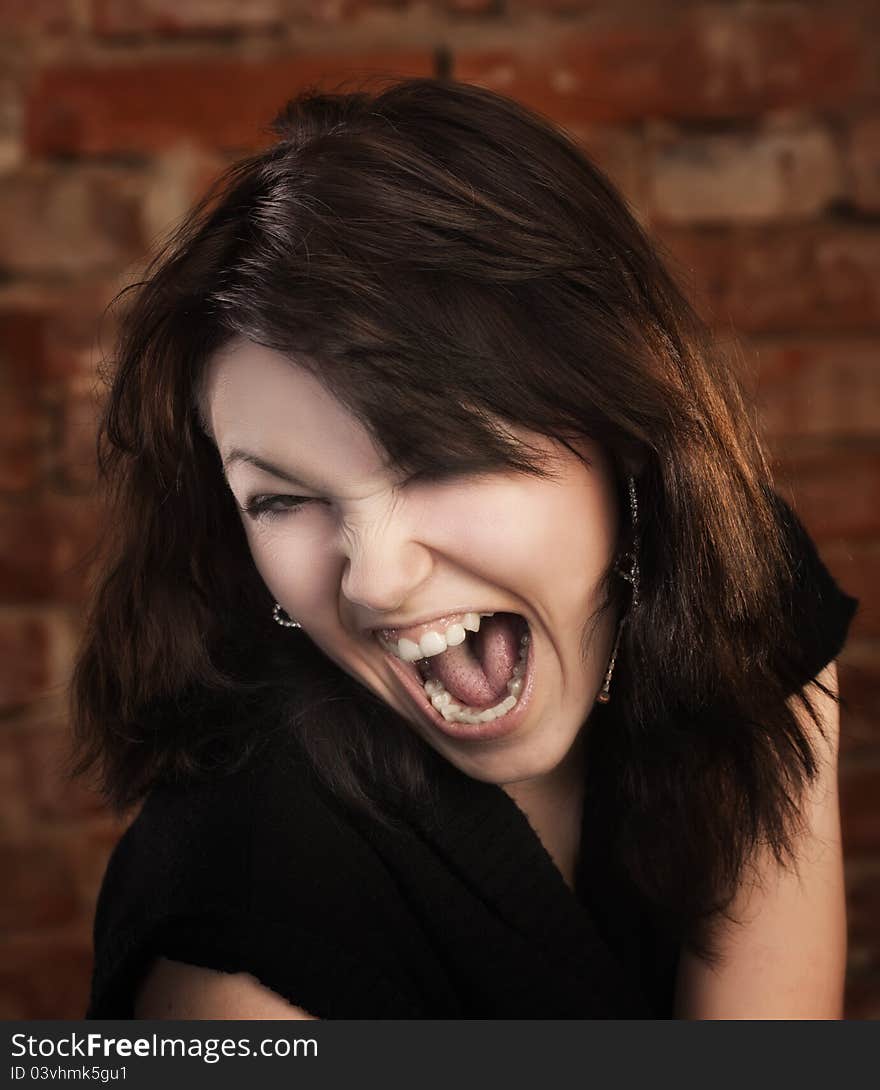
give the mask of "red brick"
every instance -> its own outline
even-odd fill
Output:
[[[44,348],[45,312],[37,308],[22,308],[18,305],[6,306],[0,301],[0,365],[4,373],[12,375],[22,384],[38,384],[38,378],[43,372]]]
[[[72,755],[72,737],[68,724],[52,727],[25,726],[16,732],[21,772],[33,821],[64,820],[93,816],[103,812],[104,806],[98,793],[82,778],[73,778],[70,774]]]
[[[78,273],[95,267],[116,266],[141,254],[146,245],[140,226],[138,184],[118,174],[67,170],[47,170],[41,166],[6,180],[0,187],[0,268],[11,274]]]
[[[790,444],[781,441],[770,444],[777,458],[777,477],[794,495],[799,515],[818,541],[826,541],[831,538],[876,539],[880,536],[880,459],[872,446],[834,444],[817,442]]]
[[[503,0],[440,0],[440,7],[451,15],[468,17],[481,16],[499,16],[502,12]]]
[[[0,842],[0,872],[4,877],[4,894],[0,902],[0,928],[21,931],[40,927],[65,923],[75,918],[80,908],[74,874],[62,848],[51,839],[42,838],[19,842]]]
[[[61,684],[63,668],[60,661],[67,641],[67,631],[62,620],[52,614],[9,608],[4,608],[0,613],[0,709],[4,710],[25,704],[39,697],[51,686]]]
[[[637,206],[643,203],[645,186],[645,164],[644,145],[641,136],[623,128],[599,125],[575,126],[568,128],[588,157],[604,172],[632,205]]]
[[[536,12],[557,15],[572,15],[595,9],[596,5],[595,0],[507,0],[506,5],[507,10],[514,16]]]
[[[852,197],[853,202],[860,210],[868,212],[880,212],[880,117],[867,117],[859,120],[852,126],[848,142],[848,163],[851,175]]]
[[[72,0],[0,0],[0,21],[4,34],[13,37],[52,34],[67,32],[73,29],[76,23]]]
[[[862,857],[846,861],[846,891],[848,926],[850,943],[855,946],[869,945],[874,950],[876,967],[880,969],[880,920],[880,858]]]
[[[880,1016],[880,859],[876,852],[847,858],[845,864],[848,937],[848,966],[845,1009],[846,1017],[862,1019]]]
[[[876,644],[865,643],[865,651],[861,652],[859,644],[853,640],[846,648],[839,663],[839,684],[842,701],[841,714],[841,753],[845,758],[862,759],[872,751],[880,753],[880,662],[878,658]],[[875,605],[880,608],[880,604],[875,597]]]
[[[89,916],[93,915],[99,892],[110,854],[124,831],[126,824],[108,816],[99,816],[86,823],[80,823],[68,839],[67,847],[71,868],[74,874],[80,901]]]
[[[10,603],[51,600],[70,603],[81,603],[87,590],[92,548],[96,540],[99,521],[98,503],[91,497],[47,496],[38,503],[0,502],[0,599]]]
[[[842,764],[840,774],[840,791],[843,843],[845,858],[859,852],[880,854],[880,811],[877,806],[877,799],[880,792],[880,765],[875,762],[850,767]]]
[[[29,49],[22,49],[18,44],[13,45],[10,37],[10,45],[3,51],[0,66],[0,176],[21,169],[24,159],[21,128],[22,120],[23,86],[27,78]]]
[[[76,281],[57,289],[17,289],[0,295],[0,364],[14,374],[21,383],[42,386],[59,381],[95,375],[102,355],[109,352],[115,335],[115,312],[105,310],[118,285],[90,277],[77,277]]]
[[[128,35],[147,31],[162,35],[174,36],[207,32],[227,32],[260,30],[281,25],[284,20],[284,0],[249,0],[245,4],[238,0],[188,0],[184,4],[177,0],[92,0],[92,6],[95,32],[102,36]]]
[[[0,827],[8,837],[21,836],[31,819],[30,809],[23,778],[20,752],[18,742],[18,732],[8,723],[3,723],[0,727]]]
[[[91,946],[87,929],[81,926],[78,930],[69,928],[59,931],[6,937],[0,944],[0,1008],[9,1019],[82,1019],[86,1010],[92,963]]]
[[[844,590],[860,601],[859,609],[853,621],[851,632],[853,636],[874,639],[880,636],[880,542],[869,540],[863,541],[828,542],[822,549],[823,559],[835,578]]]
[[[35,488],[42,472],[43,462],[43,449],[48,437],[48,420],[45,412],[32,390],[23,389],[7,381],[0,380],[0,405],[2,409],[3,426],[0,430],[0,492],[26,492]]]
[[[739,228],[737,233],[730,227],[708,228],[686,228],[664,223],[647,224],[649,234],[666,267],[703,319],[711,325],[727,326],[722,300],[731,276],[730,264],[735,260],[734,251],[738,234],[749,229]]]
[[[764,428],[778,440],[787,436],[858,436],[880,438],[880,361],[876,339],[857,339],[793,338],[757,338],[744,348],[760,363],[759,407]]]
[[[627,121],[653,117],[690,119],[750,117],[785,108],[824,108],[845,104],[861,92],[870,67],[862,49],[860,21],[843,13],[832,14],[791,7],[713,7],[638,11],[623,17],[604,12],[587,23],[560,23],[548,29],[539,46],[520,51],[504,46],[458,50],[454,59],[453,76],[503,92],[560,121]]]
[[[323,26],[355,23],[360,19],[383,15],[399,16],[402,10],[420,0],[287,0],[287,11],[292,22]]]
[[[844,1016],[846,1020],[867,1020],[880,1021],[880,972],[862,975],[849,974],[847,978]]]
[[[696,137],[658,136],[651,142],[655,145],[649,156],[647,210],[651,221],[696,224],[732,221],[746,223],[809,218],[822,211],[843,192],[843,176],[834,144],[828,132],[816,126],[792,131],[765,131],[754,134],[718,134]]]
[[[170,232],[216,179],[230,158],[187,144],[180,144],[156,155],[151,164],[149,188],[146,193],[142,212],[146,231],[151,240],[156,244]]]
[[[65,385],[63,402],[61,406],[59,444],[54,456],[58,482],[68,489],[91,489],[96,483],[96,435],[101,406],[100,399],[103,395],[103,389],[94,376],[84,376]]]
[[[880,233],[864,223],[854,227],[823,223],[779,225],[758,228],[687,230],[658,224],[652,234],[671,252],[674,271],[686,279],[703,298],[702,314],[719,324],[730,324],[746,332],[871,331],[880,328]]]
[[[351,80],[351,86],[365,85],[365,77],[380,73],[384,76],[431,75],[434,55],[427,50],[400,52],[323,55],[313,54],[255,59],[145,60],[99,67],[72,64],[48,68],[42,71],[27,96],[25,121],[26,145],[33,155],[73,152],[91,154],[155,152],[184,141],[215,148],[247,149],[269,143],[268,124],[285,102],[305,87],[317,83],[328,86]]]

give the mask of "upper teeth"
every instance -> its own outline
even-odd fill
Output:
[[[449,648],[460,644],[466,639],[466,631],[478,632],[480,625],[480,617],[494,616],[494,613],[485,613],[467,612],[461,620],[451,623],[444,629],[431,629],[422,634],[418,641],[403,638],[396,642],[389,641],[380,634],[378,638],[383,648],[405,662],[412,662],[444,653]]]

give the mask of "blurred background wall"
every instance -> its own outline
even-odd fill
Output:
[[[122,827],[87,789],[62,775],[67,739],[65,688],[77,635],[96,518],[93,443],[100,355],[112,351],[113,324],[101,312],[116,291],[139,275],[146,255],[224,164],[266,140],[262,130],[284,100],[308,83],[383,75],[448,74],[510,94],[566,126],[624,192],[637,216],[669,249],[681,278],[722,338],[737,338],[745,365],[755,369],[781,491],[792,499],[836,578],[863,603],[839,669],[844,699],[841,782],[850,929],[847,1017],[880,1018],[880,350],[880,10],[871,2],[617,2],[610,0],[25,0],[0,0],[0,895],[0,1018],[79,1018],[86,1007],[93,905],[106,858]]]

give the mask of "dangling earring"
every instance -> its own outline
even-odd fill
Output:
[[[596,698],[598,703],[607,704],[610,700],[610,683],[616,660],[622,628],[622,621],[618,623],[616,637],[614,647],[606,673],[602,688]]]
[[[639,599],[639,557],[638,504],[634,477],[630,475],[628,479],[633,544],[631,549],[620,556],[614,566],[615,572],[632,584],[632,599],[630,613],[638,607]],[[629,571],[623,567],[624,563],[628,566]]]
[[[300,628],[303,626],[298,622],[290,617],[285,618],[281,616],[284,611],[282,606],[278,603],[275,603],[273,614],[273,619],[279,624],[286,627]]]
[[[630,475],[628,479],[631,518],[633,530],[633,542],[632,549],[624,554],[615,562],[614,571],[632,584],[632,596],[629,617],[638,606],[640,576],[638,558],[639,543],[638,524],[638,504],[634,477]],[[610,700],[610,684],[618,651],[622,628],[627,618],[625,617],[619,621],[614,646],[602,687],[597,697],[597,702],[607,704]],[[624,568],[625,563],[629,570]]]

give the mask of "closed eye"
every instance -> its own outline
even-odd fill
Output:
[[[284,494],[260,494],[251,498],[241,509],[253,519],[262,521],[271,520],[284,515],[295,515],[308,504],[326,502],[317,498]],[[485,478],[489,478],[498,470],[482,467],[476,467],[469,472],[460,468],[434,467],[414,473],[405,482],[409,485],[435,485],[455,483],[461,484],[467,481],[475,481]]]
[[[269,520],[287,514],[295,514],[311,502],[319,502],[313,497],[307,497],[278,494],[265,494],[252,497],[241,509],[253,519]]]

